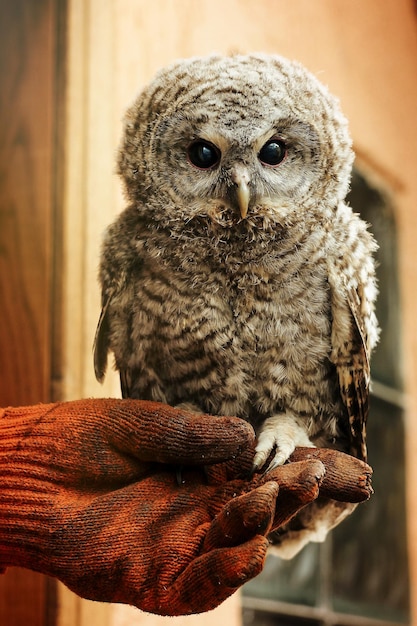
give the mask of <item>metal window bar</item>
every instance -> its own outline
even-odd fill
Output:
[[[290,617],[304,619],[316,620],[318,626],[404,626],[404,623],[388,621],[361,616],[336,612],[326,607],[312,607],[279,601],[262,599],[247,596],[243,596],[242,601],[242,606],[244,610],[252,610],[272,613],[278,618]]]

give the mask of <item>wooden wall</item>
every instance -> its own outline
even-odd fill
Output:
[[[56,41],[54,6],[52,0],[42,0],[35,3],[1,0],[0,39],[1,110],[0,173],[1,192],[0,201],[0,284],[1,288],[0,327],[0,348],[3,364],[0,382],[0,396],[3,403],[33,402],[49,399],[52,373],[50,338],[53,311],[52,290],[55,216],[54,211],[54,182],[55,122],[56,106],[54,94]]]
[[[30,2],[23,0],[0,0],[0,289],[0,353],[1,357],[0,406],[21,405],[50,400],[54,394],[54,382],[60,378],[60,313],[59,282],[55,282],[61,266],[59,248],[61,239],[59,201],[59,131],[63,102],[61,98],[64,74],[63,44],[65,9],[64,2],[45,0]],[[13,568],[0,578],[0,624],[10,626],[45,626],[54,623],[55,583],[35,573]]]

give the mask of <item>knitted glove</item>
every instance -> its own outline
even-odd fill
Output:
[[[245,582],[261,571],[268,545],[267,535],[289,519],[302,507],[316,498],[324,477],[328,496],[347,488],[357,500],[369,497],[369,489],[363,487],[363,476],[368,470],[366,465],[354,459],[348,471],[332,480],[332,462],[327,473],[320,458],[308,458],[283,466],[266,475],[246,480],[253,459],[254,439],[252,428],[240,419],[197,416],[161,404],[129,400],[106,400],[100,399],[0,410],[0,564],[26,567],[58,578],[79,595],[93,600],[129,603],[147,611],[164,615],[180,615],[206,611],[217,606]],[[176,468],[183,465],[181,486],[176,479]],[[188,469],[190,465],[204,465],[205,469]]]

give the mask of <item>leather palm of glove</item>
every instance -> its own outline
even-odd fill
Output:
[[[262,569],[268,545],[267,536],[320,494],[356,502],[369,497],[370,468],[359,461],[331,451],[298,450],[297,461],[278,468],[269,474],[248,479],[254,452],[254,434],[252,428],[240,419],[197,416],[161,404],[131,400],[96,399],[0,411],[0,566],[18,565],[56,577],[82,597],[99,601],[127,603],[160,615],[184,615],[212,610]],[[182,484],[178,485],[175,472],[179,465],[184,466]]]

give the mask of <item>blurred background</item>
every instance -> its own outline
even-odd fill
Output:
[[[151,0],[0,0],[0,406],[93,396],[120,395],[117,376],[109,376],[104,387],[95,382],[92,364],[92,343],[99,310],[97,275],[99,249],[102,232],[124,205],[114,165],[124,111],[155,71],[176,58],[202,54],[259,51],[278,53],[301,61],[340,98],[344,112],[349,119],[357,157],[350,195],[351,205],[369,222],[381,247],[378,254],[380,289],[378,313],[384,334],[373,362],[373,398],[370,419],[369,454],[374,470],[375,496],[340,526],[324,544],[309,545],[289,563],[269,556],[263,573],[214,612],[186,618],[156,618],[129,607],[83,601],[55,581],[14,567],[0,578],[0,626],[109,626],[206,625],[226,623],[232,626],[372,626],[417,624],[417,127],[417,6],[414,0]]]

